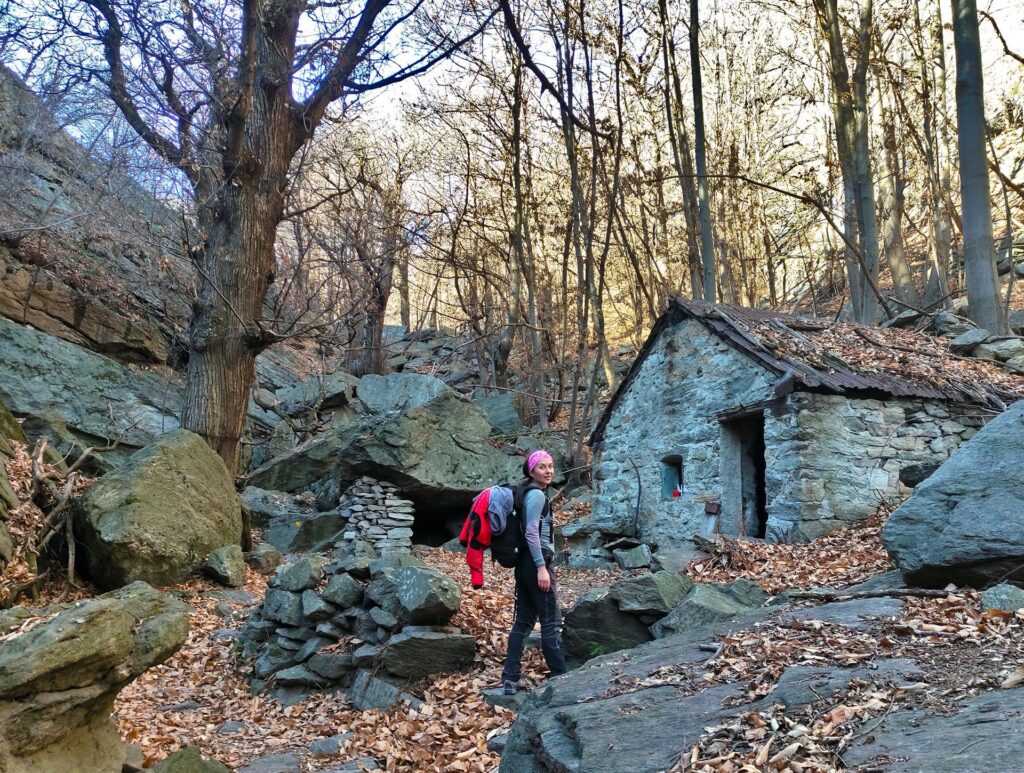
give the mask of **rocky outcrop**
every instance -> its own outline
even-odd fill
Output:
[[[594,658],[624,649],[630,649],[653,639],[647,625],[633,615],[621,611],[606,588],[595,588],[584,592],[565,616],[563,624],[562,641],[568,664],[575,666]]]
[[[365,376],[359,383],[357,394],[362,410],[360,421],[342,423],[250,474],[249,483],[257,487],[287,492],[314,491],[322,508],[334,508],[341,493],[364,475],[393,483],[401,496],[414,502],[418,516],[440,520],[451,516],[452,510],[463,511],[473,495],[490,482],[518,479],[521,460],[505,455],[486,442],[491,426],[482,412],[435,378],[395,373],[386,377]]]
[[[767,594],[755,583],[746,579],[740,579],[725,585],[708,584],[695,584],[671,611],[651,627],[652,634],[660,638],[737,617],[761,607],[768,599]]]
[[[123,465],[95,482],[75,504],[76,530],[89,576],[102,587],[116,587],[139,579],[158,585],[178,583],[187,579],[212,550],[241,541],[241,507],[231,476],[222,460],[198,435],[177,429],[135,453]]]
[[[19,323],[32,326],[42,332],[126,362],[164,363],[167,359],[168,347],[164,336],[156,326],[144,318],[133,319],[112,310],[94,298],[71,287],[44,270],[8,264],[0,257],[0,315]]]
[[[4,378],[0,380],[0,398],[15,415],[24,416],[55,414],[82,446],[102,446],[120,436],[121,447],[107,455],[119,461],[161,434],[179,427],[177,413],[181,399],[181,388],[153,373],[129,368],[74,344],[0,318],[0,359],[4,364]]]
[[[767,595],[756,583],[741,579],[727,585],[697,584],[683,574],[664,570],[617,581],[608,588],[597,588],[586,591],[564,617],[563,642],[568,660],[573,666],[612,652],[632,648],[656,638],[662,638],[753,612],[767,600]]]
[[[1024,400],[995,418],[914,491],[913,495],[890,515],[882,534],[884,544],[909,584],[943,587],[950,582],[980,587],[1003,578],[1013,569],[1024,563],[1024,510],[1020,506],[1024,493]]]
[[[705,687],[703,663],[713,656],[707,645],[722,636],[733,635],[778,612],[779,607],[754,610],[725,621],[696,625],[681,633],[641,645],[629,651],[591,660],[585,667],[553,679],[533,691],[521,707],[501,757],[501,773],[562,773],[566,771],[651,773],[670,769],[695,740],[728,718],[780,704],[795,715],[801,708],[840,693],[857,679],[919,680],[921,672],[915,664],[902,660],[880,660],[853,668],[792,666],[779,679],[772,693],[757,702],[746,698],[748,685],[745,680]],[[785,609],[786,620],[821,620],[860,629],[870,624],[864,615],[897,615],[902,603],[892,600],[838,603],[800,610]]]
[[[111,715],[117,692],[147,669],[162,662],[179,649],[187,634],[188,612],[185,604],[160,593],[143,583],[136,583],[93,599],[36,610],[17,607],[0,613],[0,635],[5,639],[0,647],[0,769],[10,773],[35,773],[39,771],[60,771],[64,773],[119,773],[126,755]]]
[[[870,734],[861,734],[850,747],[843,750],[843,760],[847,767],[863,770],[880,769],[894,773],[954,773],[1020,770],[1021,764],[1018,745],[1007,740],[1019,735],[1019,720],[1024,713],[1024,689],[1019,688],[991,691],[969,698],[954,715],[924,710],[908,710],[889,713],[872,726]]]
[[[188,298],[184,288],[193,271],[181,249],[179,214],[138,184],[122,168],[80,146],[51,114],[53,102],[41,102],[6,68],[0,67],[0,154],[5,159],[0,178],[0,260],[31,273],[34,284],[29,295],[13,292],[13,301],[23,300],[21,310],[0,301],[14,316],[58,336],[100,347],[115,356],[120,352],[132,359],[166,356],[166,345],[183,327],[188,315]],[[23,279],[9,276],[0,279],[0,297],[9,283],[23,288]],[[151,318],[161,327],[154,333],[153,324]]]

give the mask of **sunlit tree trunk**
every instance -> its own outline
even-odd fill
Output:
[[[1007,324],[999,298],[993,238],[985,141],[984,95],[976,0],[952,0],[954,45],[956,54],[956,96],[961,198],[963,211],[964,260],[970,317],[976,324],[994,333],[1007,332]]]

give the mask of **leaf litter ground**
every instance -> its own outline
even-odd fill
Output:
[[[423,556],[463,585],[463,607],[452,622],[478,638],[477,666],[466,673],[440,676],[409,685],[425,702],[418,711],[405,704],[391,711],[355,711],[341,694],[320,694],[288,707],[265,695],[251,696],[230,630],[239,630],[252,605],[263,598],[267,580],[249,570],[245,587],[254,601],[237,601],[202,579],[170,589],[192,605],[191,628],[185,646],[167,662],[143,675],[121,692],[114,710],[125,742],[138,744],[148,765],[187,745],[236,769],[260,757],[288,752],[300,758],[303,772],[331,770],[350,760],[374,757],[384,770],[493,771],[499,756],[487,750],[487,740],[510,729],[515,714],[483,702],[482,691],[498,684],[512,610],[510,570],[490,567],[485,589],[471,590],[462,556],[432,548]],[[980,612],[977,593],[952,591],[943,599],[908,599],[900,617],[878,620],[875,627],[855,630],[813,620],[768,622],[719,641],[717,652],[705,663],[660,673],[618,690],[672,683],[684,694],[718,683],[744,683],[744,701],[768,696],[784,669],[794,665],[837,666],[870,665],[873,660],[903,657],[914,659],[923,671],[921,683],[896,687],[883,679],[852,682],[848,690],[802,710],[787,712],[780,707],[738,714],[681,750],[674,771],[827,771],[843,769],[842,751],[897,708],[912,707],[953,714],[959,702],[982,691],[1014,687],[1024,682],[1024,618],[1020,613]],[[716,554],[693,562],[687,571],[698,582],[727,582],[746,576],[774,594],[788,588],[841,587],[892,569],[879,538],[886,513],[883,508],[873,519],[802,546],[721,539]],[[568,607],[584,590],[610,584],[620,574],[562,569],[560,576],[562,603]],[[523,673],[530,684],[542,681],[545,667],[538,651],[527,651]],[[309,750],[315,740],[347,733],[336,754],[318,756]],[[40,605],[53,601],[63,590],[58,577],[42,589]],[[73,589],[71,597],[87,596],[89,589]]]
[[[471,590],[463,556],[436,549],[425,551],[424,558],[460,582],[463,591],[462,608],[451,623],[478,638],[477,666],[467,673],[444,675],[411,684],[409,691],[424,699],[419,711],[406,705],[391,711],[356,711],[341,694],[320,694],[288,707],[267,696],[251,696],[245,678],[245,664],[239,662],[233,640],[222,631],[240,627],[251,605],[218,599],[218,587],[200,580],[174,588],[193,607],[190,632],[185,646],[165,664],[152,669],[122,691],[115,708],[124,740],[141,746],[147,765],[185,746],[195,746],[205,755],[236,769],[261,756],[289,752],[301,757],[304,771],[330,770],[347,760],[374,757],[385,770],[489,771],[495,769],[500,757],[486,748],[488,739],[509,729],[515,714],[483,702],[483,690],[498,686],[512,612],[512,572],[495,565],[489,569],[484,589]],[[610,583],[617,576],[608,572],[566,572],[561,572],[562,603],[569,604],[586,588]],[[344,733],[351,734],[334,755],[317,756],[308,751],[312,741]],[[524,659],[524,677],[531,685],[543,680],[545,669],[538,651],[529,649]],[[265,579],[249,570],[245,587],[257,600],[265,594]],[[230,609],[234,620],[222,617]]]

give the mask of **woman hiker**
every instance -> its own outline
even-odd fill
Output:
[[[553,518],[550,503],[545,492],[554,475],[553,459],[546,450],[537,450],[528,457],[522,469],[527,479],[523,484],[522,509],[525,537],[525,549],[520,549],[518,562],[515,568],[515,607],[514,620],[509,634],[507,658],[502,677],[504,694],[513,696],[521,685],[521,662],[525,640],[539,618],[541,625],[542,651],[551,677],[566,672],[566,666],[558,629],[559,622],[556,577],[552,564],[554,559]]]

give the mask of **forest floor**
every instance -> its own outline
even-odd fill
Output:
[[[251,695],[231,640],[217,637],[216,630],[241,624],[247,605],[231,601],[238,619],[226,623],[217,587],[198,581],[178,588],[194,608],[190,637],[180,652],[124,689],[116,706],[124,740],[140,745],[148,762],[189,744],[234,769],[264,755],[289,752],[302,758],[305,772],[331,770],[347,760],[374,757],[384,770],[492,771],[500,757],[487,749],[487,740],[510,729],[515,714],[484,702],[481,691],[498,685],[511,611],[511,572],[496,566],[488,571],[486,588],[471,590],[461,555],[430,548],[423,557],[462,584],[464,605],[452,622],[478,638],[478,664],[468,673],[438,676],[409,686],[425,702],[419,710],[406,706],[387,712],[355,712],[341,694],[320,695],[287,707],[268,697]],[[781,710],[737,716],[732,723],[711,729],[682,758],[678,770],[712,771],[767,770],[835,770],[840,749],[874,720],[910,700],[946,712],[961,697],[1020,682],[1024,660],[1024,615],[979,612],[976,592],[951,592],[943,599],[908,599],[902,619],[890,621],[891,634],[879,641],[875,632],[836,631],[834,626],[776,624],[756,631],[757,646],[747,647],[741,639],[724,640],[722,650],[706,664],[708,683],[746,681],[751,699],[768,693],[785,667],[799,663],[859,664],[874,657],[909,657],[933,663],[931,685],[901,692],[885,684],[863,684],[809,716],[787,716]],[[773,594],[787,588],[837,587],[859,582],[892,569],[880,539],[885,511],[869,521],[805,545],[771,545],[753,542],[728,542],[726,552],[691,564],[689,574],[702,582],[725,582],[748,576]],[[586,589],[609,584],[618,573],[561,570],[561,602],[567,607]],[[334,756],[316,756],[308,750],[313,740],[350,732]],[[539,652],[530,650],[523,669],[531,684],[542,680],[544,668]],[[252,573],[245,589],[261,599],[266,580]],[[791,749],[794,728],[799,732],[799,749]]]
[[[478,639],[477,661],[470,671],[421,680],[407,687],[424,702],[418,709],[405,704],[391,711],[356,711],[341,693],[321,694],[287,706],[266,695],[252,695],[230,631],[240,629],[253,606],[262,602],[267,579],[249,570],[243,594],[200,580],[167,589],[192,607],[189,637],[179,652],[126,687],[115,704],[115,715],[125,742],[138,745],[147,766],[188,745],[236,770],[263,756],[290,753],[299,758],[306,773],[336,769],[348,761],[373,757],[385,771],[496,771],[500,756],[488,750],[488,740],[509,730],[515,713],[485,703],[482,691],[498,686],[513,605],[511,570],[488,566],[486,587],[473,591],[462,555],[428,548],[422,557],[461,584],[462,608],[451,622]],[[843,768],[842,750],[897,708],[919,706],[936,713],[951,713],[966,696],[1024,683],[1024,613],[980,612],[977,592],[952,590],[943,598],[907,599],[900,616],[884,622],[883,631],[781,620],[722,640],[720,650],[701,666],[705,683],[743,682],[750,700],[769,694],[782,672],[791,665],[859,665],[880,658],[910,657],[922,666],[926,682],[897,689],[883,680],[861,683],[802,714],[789,715],[780,708],[737,715],[683,750],[675,770],[727,773],[742,771],[829,771]],[[826,586],[843,588],[892,569],[879,535],[886,515],[884,508],[874,518],[803,546],[722,540],[717,554],[691,562],[687,572],[699,582],[727,582],[744,576],[761,584],[769,593]],[[561,569],[559,575],[561,604],[568,608],[584,590],[611,584],[621,573]],[[544,665],[538,650],[527,650],[523,674],[531,685],[544,679]],[[318,754],[311,746],[315,741],[343,734],[334,754]],[[38,603],[52,602],[64,587],[57,577],[45,587]],[[74,590],[72,597],[92,595],[88,587]],[[560,521],[582,514],[563,511]]]

